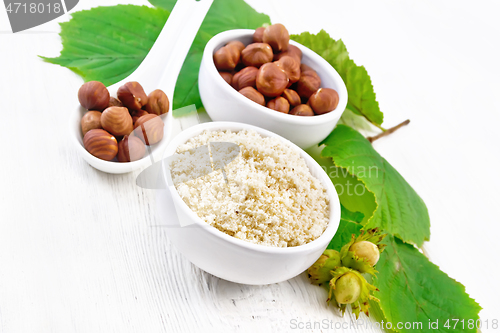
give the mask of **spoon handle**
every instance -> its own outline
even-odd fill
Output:
[[[172,102],[175,85],[180,71],[192,43],[213,1],[214,0],[177,0],[177,1],[166,23],[150,51],[140,65],[125,81],[137,81],[141,83],[147,91],[151,91],[155,89],[162,89]]]
[[[172,55],[165,60],[165,65],[164,69],[161,73],[161,77],[159,81],[159,86],[173,99],[174,90],[178,76],[191,46],[200,27],[213,1],[213,0],[179,0],[175,6],[174,11],[179,4],[182,10],[187,10],[183,17],[179,17],[180,21],[178,25],[169,29],[173,29],[173,33],[177,38],[174,47],[168,50]],[[167,21],[166,29],[168,24]]]

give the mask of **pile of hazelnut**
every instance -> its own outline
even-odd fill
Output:
[[[216,51],[213,57],[215,65],[223,79],[244,96],[259,104],[280,112],[300,116],[308,116],[321,115],[335,110],[339,101],[338,93],[335,89],[321,87],[321,79],[311,67],[301,63],[302,59],[302,51],[295,46],[289,44],[289,33],[281,23],[268,26],[256,29],[253,35],[253,43],[246,46],[241,41],[231,41]]]
[[[138,160],[144,157],[146,150],[145,145],[153,145],[157,143],[163,138],[164,124],[160,116],[168,112],[169,108],[169,100],[165,93],[158,89],[146,95],[142,86],[137,82],[129,82],[118,88],[117,98],[111,97],[107,88],[103,83],[96,81],[91,81],[82,85],[78,92],[78,98],[81,105],[88,110],[81,119],[81,125],[84,147],[88,152],[96,157],[110,162],[116,157],[119,162],[129,162]]]

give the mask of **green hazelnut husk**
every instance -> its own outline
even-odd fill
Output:
[[[338,251],[327,249],[313,265],[309,267],[308,272],[310,279],[312,283],[318,285],[327,282],[331,280],[332,276],[331,272],[340,266],[341,266],[340,254]]]
[[[386,235],[379,232],[377,228],[364,231],[356,238],[353,234],[351,241],[342,248],[340,253],[341,257],[341,261],[344,266],[357,270],[362,273],[367,273],[375,276],[376,271],[373,267],[375,266],[379,259],[385,245],[380,243]]]
[[[332,272],[333,277],[330,281],[329,286],[330,288],[328,302],[334,300],[336,305],[340,310],[342,314],[344,314],[348,305],[350,305],[352,310],[358,320],[360,312],[362,312],[369,316],[369,300],[380,301],[370,293],[374,291],[379,291],[376,287],[368,283],[364,277],[356,270],[345,267],[340,267]]]
[[[358,277],[353,273],[349,272],[341,276],[336,282],[334,288],[333,293],[338,304],[349,304],[353,303],[358,300],[361,290],[361,283]]]

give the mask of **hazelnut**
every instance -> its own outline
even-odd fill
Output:
[[[88,110],[96,110],[101,111],[108,107],[110,98],[109,92],[103,83],[96,81],[90,81],[83,84],[80,88],[78,92],[78,98],[81,105]]]
[[[360,297],[362,288],[363,288],[363,283],[356,274],[351,272],[347,272],[339,277],[337,280],[331,280],[336,283],[332,286],[333,293],[336,303],[341,304],[352,304],[361,299],[362,301],[363,297]]]
[[[308,105],[312,108],[315,114],[319,115],[327,113],[333,111],[337,106],[339,102],[339,96],[336,90],[329,88],[321,88],[314,92],[310,97],[308,101]]]
[[[118,98],[110,97],[110,99],[108,107],[115,106],[123,107],[123,105],[120,100],[116,99]]]
[[[135,122],[134,127],[134,135],[142,140],[147,145],[153,145],[159,142],[163,138],[164,132],[164,124],[161,118],[154,114],[149,114],[142,116]]]
[[[276,97],[282,94],[285,89],[287,88],[289,80],[285,72],[284,72],[274,63],[269,63],[262,65],[257,74],[256,83],[257,88],[259,92],[268,97]]]
[[[115,136],[121,136],[126,135],[131,133],[133,129],[133,122],[128,110],[124,107],[109,107],[104,110],[101,116],[101,122],[102,128]]]
[[[281,96],[271,100],[267,103],[267,107],[274,110],[284,113],[288,113],[290,108],[290,104],[289,103],[285,98]]]
[[[101,123],[101,117],[102,113],[98,111],[89,111],[85,113],[86,114],[82,117],[81,122],[82,134],[85,135],[89,130],[94,129],[100,129],[102,128]]]
[[[102,129],[92,129],[86,133],[83,139],[83,143],[86,150],[91,154],[96,157],[107,161],[111,161],[117,154],[118,150],[118,146],[116,138],[114,136]]]
[[[156,89],[148,95],[148,101],[145,106],[145,110],[149,113],[159,115],[166,114],[169,110],[169,100],[166,94],[160,89]]]
[[[253,43],[262,43],[263,41],[263,36],[265,28],[266,27],[260,27],[256,29],[253,35]]]
[[[226,44],[226,46],[234,47],[241,53],[245,46],[241,41],[235,40],[236,41],[232,41]]]
[[[270,45],[265,43],[254,43],[247,46],[241,53],[242,61],[245,66],[250,66],[259,67],[266,63],[272,62],[273,58],[273,53],[272,49]]]
[[[251,100],[259,104],[264,106],[265,104],[265,99],[263,95],[258,91],[254,88],[249,86],[239,90],[239,94],[240,93]]]
[[[294,58],[300,63],[301,63],[302,59],[302,51],[297,47],[293,45],[289,44],[288,49],[285,51],[278,53],[274,55],[274,60],[276,61],[285,56],[290,56]]]
[[[132,81],[133,82],[128,82],[122,86],[118,90],[117,95],[119,99],[123,104],[126,107],[133,110],[140,110],[143,106],[147,104],[148,99],[146,94],[143,89],[143,88],[138,82]]]
[[[266,27],[263,33],[263,42],[269,44],[272,48],[275,53],[287,50],[289,43],[289,38],[290,40],[289,34],[287,30],[284,25],[277,23],[279,24],[274,24],[270,26]]]
[[[301,104],[301,99],[297,92],[293,90],[289,89],[285,89],[285,90],[282,95],[285,99],[286,98],[290,105],[294,107]]]
[[[297,62],[295,58],[289,56],[285,56],[283,57],[274,63],[286,73],[289,79],[289,85],[298,81],[300,77],[301,72],[300,69],[300,62]]]
[[[130,110],[130,112],[133,122],[134,125],[138,119],[143,116],[149,114],[147,111],[143,110]]]
[[[297,83],[297,88],[296,90],[300,97],[307,99],[315,92],[319,89],[321,84],[321,80],[314,69],[304,64],[302,64],[300,68],[301,70],[301,75]]]
[[[142,140],[134,136],[126,135],[118,144],[118,151],[117,158],[119,162],[129,162],[138,160],[145,156],[146,148]]]
[[[232,82],[233,75],[231,73],[225,72],[219,72],[219,73],[224,80],[229,84],[233,83]]]
[[[233,77],[231,83],[234,89],[239,90],[249,86],[251,87],[255,87],[256,85],[256,78],[258,70],[256,67],[250,66],[249,66],[236,73]]]
[[[290,114],[300,116],[314,116],[314,114],[313,110],[309,106],[305,104],[301,104],[293,108],[289,113]]]
[[[231,71],[235,68],[238,63],[240,59],[240,52],[235,45],[227,45],[223,47],[216,51],[213,57],[216,68],[220,71]]]

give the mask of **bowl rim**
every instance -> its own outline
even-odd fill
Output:
[[[206,122],[190,127],[177,135],[170,141],[163,154],[162,163],[163,177],[167,179],[166,169],[164,164],[169,156],[173,154],[179,145],[185,143],[191,138],[201,133],[205,130],[231,130],[235,131],[244,130],[253,130],[266,137],[275,137],[282,140],[283,143],[296,150],[300,153],[300,156],[306,160],[308,166],[313,165],[317,169],[319,177],[315,177],[323,184],[327,191],[330,208],[328,225],[321,235],[314,240],[306,244],[292,247],[275,247],[253,243],[233,237],[219,230],[203,221],[194,211],[192,211],[182,199],[174,185],[167,185],[170,194],[176,208],[180,207],[198,227],[205,230],[215,237],[239,247],[256,252],[274,254],[288,254],[314,251],[322,247],[326,247],[337,231],[340,224],[341,212],[340,201],[335,187],[323,168],[308,154],[302,149],[290,141],[275,133],[256,126],[237,122]]]
[[[301,124],[306,126],[322,124],[331,121],[336,118],[337,113],[346,108],[348,97],[347,89],[343,80],[335,69],[323,58],[315,52],[300,43],[290,40],[290,44],[299,48],[303,54],[312,59],[314,63],[324,69],[320,74],[330,76],[339,85],[339,89],[336,89],[339,95],[339,102],[335,110],[328,113],[311,117],[301,117],[274,111],[250,100],[241,94],[223,79],[216,68],[213,59],[214,52],[222,43],[226,43],[233,39],[252,36],[255,30],[249,29],[233,29],[219,33],[210,39],[206,45],[203,53],[202,66],[206,67],[209,75],[216,76],[218,81],[224,92],[228,94],[240,102],[252,107],[255,110],[269,117],[286,122],[296,124]]]
[[[108,161],[100,159],[91,154],[85,148],[83,144],[83,135],[80,124],[81,118],[81,113],[91,111],[85,109],[79,104],[75,109],[75,111],[69,119],[70,125],[70,136],[80,155],[88,163],[93,167],[103,172],[110,173],[109,169],[114,171],[111,173],[126,173],[131,172],[145,166],[148,162],[151,163],[151,153],[156,161],[162,154],[171,139],[172,110],[169,110],[165,117],[160,116],[164,123],[164,137],[156,144],[151,147],[151,151],[150,153],[147,147],[144,157],[136,161],[128,162]]]

